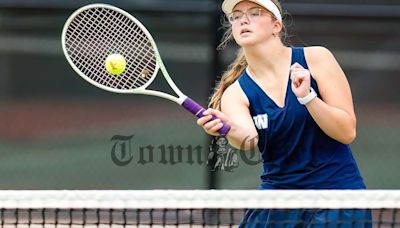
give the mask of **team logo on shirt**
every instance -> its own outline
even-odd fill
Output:
[[[259,114],[261,115],[253,116],[253,120],[255,125],[257,129],[261,130],[269,128],[268,127],[268,115],[266,114]]]

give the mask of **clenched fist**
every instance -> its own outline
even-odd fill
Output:
[[[293,92],[296,96],[298,98],[302,98],[306,96],[310,93],[311,79],[310,71],[306,69],[298,63],[296,63],[291,66],[290,79],[291,77],[291,87]]]

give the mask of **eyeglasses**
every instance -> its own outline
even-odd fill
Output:
[[[247,19],[251,21],[254,21],[258,19],[261,15],[262,11],[264,11],[263,9],[256,7],[248,9],[244,12],[240,11],[235,11],[228,15],[228,19],[231,24],[234,24],[239,22],[244,15],[246,15]]]

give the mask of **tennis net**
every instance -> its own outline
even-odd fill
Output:
[[[265,191],[249,190],[161,190],[135,191],[94,191],[0,191],[0,210],[1,227],[237,227],[245,217],[249,218],[243,227],[400,227],[400,191],[392,190],[272,190]],[[372,216],[365,216],[369,211]]]

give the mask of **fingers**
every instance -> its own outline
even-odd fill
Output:
[[[226,116],[221,112],[217,110],[213,109],[209,109],[205,111],[204,110],[203,115],[205,115],[197,120],[197,124],[203,128],[208,134],[213,135],[219,135],[218,131],[223,127],[223,121],[226,121]]]
[[[197,124],[200,126],[202,126],[211,120],[213,116],[211,115],[206,115],[202,117],[197,120]]]
[[[296,63],[292,65],[291,69],[290,78],[292,83],[291,84],[292,90],[297,97],[302,97],[306,96],[309,92],[310,91],[311,79],[311,75],[309,70],[304,68],[300,65],[300,64]]]
[[[296,62],[296,63],[293,64],[290,69],[291,75],[291,79],[294,80],[298,77],[303,78],[308,76],[309,74],[309,70],[305,69],[303,66]]]
[[[202,113],[204,114],[202,115],[212,115],[219,119],[220,119],[224,122],[227,120],[227,116],[226,118],[225,114],[218,110],[209,108],[210,109],[208,109]]]
[[[304,97],[309,91],[311,80],[310,70],[303,68],[300,64],[296,63],[292,65],[291,69],[290,78],[292,83],[291,84],[292,90],[298,98],[299,97]]]
[[[303,81],[308,81],[310,77],[310,72],[307,70],[303,68],[294,68],[291,70],[291,74],[290,77],[293,84],[295,84],[296,87],[300,86]]]
[[[294,78],[296,79],[292,79],[292,85],[296,88],[298,88],[301,84],[302,82],[300,78]]]
[[[307,74],[307,72],[303,70],[299,70],[297,71],[292,71],[291,75],[291,79],[292,83],[296,86],[294,87],[299,87],[304,80],[306,80]]]
[[[304,69],[304,67],[298,63],[297,62],[293,64],[290,69],[292,70],[297,69]]]
[[[203,127],[206,131],[214,133],[218,132],[219,129],[222,128],[223,124],[220,119],[217,119],[210,121],[207,123],[203,125]]]

